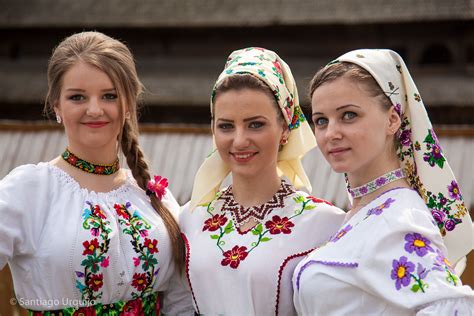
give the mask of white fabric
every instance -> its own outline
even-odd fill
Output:
[[[358,211],[327,244],[311,253],[298,264],[293,275],[294,299],[296,309],[300,315],[378,315],[472,315],[474,310],[474,294],[468,286],[461,286],[461,282],[450,268],[444,264],[440,264],[440,254],[447,253],[442,237],[428,209],[417,193],[410,189],[400,188],[386,192]],[[420,279],[425,283],[424,294],[419,288],[416,292],[415,279],[410,276],[408,284],[400,283],[400,290],[396,286],[396,279],[391,278],[394,271],[403,273],[410,270],[394,269],[395,260],[402,261],[401,257],[405,257],[409,262],[413,263],[414,270],[410,273],[418,277],[423,274],[423,267],[429,272]],[[414,233],[418,233],[431,242],[426,252],[408,251],[406,247]],[[369,210],[375,211],[380,205],[379,215],[373,214],[367,217]],[[449,275],[446,268],[456,281],[456,286],[448,281]],[[340,233],[343,229],[347,231],[345,235]],[[383,204],[390,206],[384,208]],[[352,228],[347,230],[349,224]]]
[[[340,209],[321,202],[317,203],[309,199],[306,192],[296,191],[285,197],[283,207],[275,207],[262,221],[263,234],[267,229],[265,224],[277,215],[281,218],[290,217],[302,209],[303,201],[307,204],[307,209],[300,215],[289,220],[294,224],[289,234],[272,234],[268,231],[264,236],[272,239],[261,243],[248,254],[235,269],[221,263],[224,258],[224,252],[236,246],[246,246],[248,251],[260,237],[251,231],[243,234],[235,230],[235,226],[231,225],[234,230],[228,234],[224,234],[221,240],[211,239],[212,235],[219,236],[221,231],[203,230],[205,222],[214,215],[222,215],[229,220],[222,226],[223,230],[232,218],[230,211],[222,208],[224,203],[222,199],[210,201],[209,213],[207,206],[200,205],[191,212],[188,203],[184,208],[180,216],[180,224],[187,241],[187,272],[198,313],[208,315],[276,315],[294,315],[291,280],[293,269],[303,256],[333,234],[341,224],[345,215]],[[216,246],[219,240],[223,251]],[[300,202],[295,201],[300,196]]]
[[[73,306],[82,300],[81,292],[75,285],[82,280],[77,273],[85,270],[81,263],[87,257],[82,254],[85,249],[83,242],[101,237],[92,235],[90,229],[84,229],[84,211],[91,208],[88,202],[100,206],[110,224],[108,253],[108,267],[100,267],[98,273],[103,275],[102,297],[94,302],[106,304],[122,300],[132,300],[131,292],[138,292],[131,286],[134,273],[143,273],[141,265],[135,266],[133,258],[138,256],[131,244],[131,236],[123,233],[123,227],[119,223],[119,218],[114,207],[115,203],[124,204],[131,202],[131,208],[151,225],[146,238],[158,240],[157,247],[159,251],[153,255],[158,262],[159,270],[152,290],[164,292],[164,305],[161,312],[173,314],[194,314],[189,290],[181,278],[172,260],[170,239],[164,224],[150,204],[148,196],[137,186],[129,171],[126,183],[116,190],[105,193],[97,193],[81,188],[77,182],[64,171],[48,163],[40,163],[36,165],[26,165],[16,168],[0,182],[0,270],[8,263],[12,272],[16,295],[20,304],[30,310],[54,310]],[[168,190],[163,200],[164,204],[177,216],[180,207]]]

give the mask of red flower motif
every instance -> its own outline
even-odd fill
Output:
[[[103,274],[99,274],[97,275],[93,274],[90,279],[87,280],[87,285],[94,291],[98,291],[103,285]]]
[[[223,215],[215,215],[211,218],[206,220],[204,224],[203,231],[207,230],[211,231],[215,231],[216,230],[227,222],[227,218]]]
[[[157,198],[161,200],[166,193],[166,189],[168,186],[168,179],[160,176],[154,176],[154,179],[148,181],[147,186],[147,190],[155,194]]]
[[[308,196],[308,198],[312,200],[315,203],[323,203],[327,204],[331,206],[333,206],[333,204],[323,199],[320,199],[312,196]]]
[[[221,264],[224,266],[230,265],[231,268],[235,269],[239,266],[240,262],[246,258],[248,254],[247,249],[245,246],[240,247],[236,245],[232,249],[225,252],[223,254],[225,258],[221,260]]]
[[[105,171],[105,167],[103,166],[95,166],[94,169],[94,173],[99,174],[103,174]]]
[[[147,285],[147,281],[146,274],[144,273],[134,273],[132,284],[132,286],[136,288],[138,291],[142,291]]]
[[[96,312],[94,308],[92,307],[82,307],[78,309],[73,313],[73,316],[96,316]]]
[[[94,238],[91,242],[88,241],[84,241],[83,244],[84,248],[83,255],[93,255],[96,249],[99,248],[99,244],[97,238]]]
[[[77,157],[70,155],[67,160],[68,160],[68,161],[70,164],[75,165],[77,161]]]
[[[151,240],[147,238],[145,238],[144,246],[148,249],[151,254],[156,253],[158,253],[157,242],[159,242],[155,239]]]
[[[126,208],[122,205],[118,204],[114,204],[114,207],[118,216],[120,216],[127,220],[131,219],[129,214],[126,210]]]
[[[144,312],[141,299],[137,298],[138,299],[131,300],[126,303],[123,308],[123,311],[118,315],[123,316],[144,316]]]
[[[294,227],[294,224],[290,221],[289,221],[288,217],[281,218],[277,215],[273,216],[271,221],[267,221],[265,224],[266,228],[270,230],[270,234],[281,234],[279,233],[290,234],[291,232],[291,227]]]
[[[93,214],[96,216],[100,217],[102,219],[106,219],[106,214],[101,210],[99,205],[95,205],[97,206],[94,206],[94,209]]]

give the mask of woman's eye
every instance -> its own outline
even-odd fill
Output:
[[[349,120],[354,118],[357,117],[357,114],[353,112],[345,112],[343,115],[343,119],[345,120]]]
[[[80,101],[85,100],[85,97],[83,95],[77,94],[76,95],[72,95],[68,97],[69,100],[76,101]]]
[[[251,122],[249,125],[250,128],[257,129],[263,127],[265,124],[263,122],[259,122],[257,121],[255,122]]]
[[[107,100],[113,100],[117,99],[117,94],[112,93],[108,93],[104,95],[103,98]]]
[[[224,130],[228,130],[232,128],[233,126],[232,124],[228,123],[221,123],[217,125],[218,128]]]
[[[319,117],[321,118],[317,118],[313,120],[313,121],[316,127],[317,126],[322,126],[327,124],[328,123],[328,119],[327,119],[323,117]]]

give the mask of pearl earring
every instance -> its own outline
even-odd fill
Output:
[[[61,124],[62,122],[62,120],[60,116],[56,114],[56,120],[58,124]]]

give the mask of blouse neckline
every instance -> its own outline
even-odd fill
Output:
[[[116,188],[112,190],[105,192],[99,192],[82,187],[76,179],[75,179],[64,170],[48,162],[44,162],[39,164],[40,165],[44,164],[52,173],[55,177],[65,184],[71,187],[75,191],[79,191],[84,194],[90,196],[116,196],[121,195],[129,191],[131,180],[135,180],[132,177],[130,172],[126,169],[126,179],[123,184]]]

